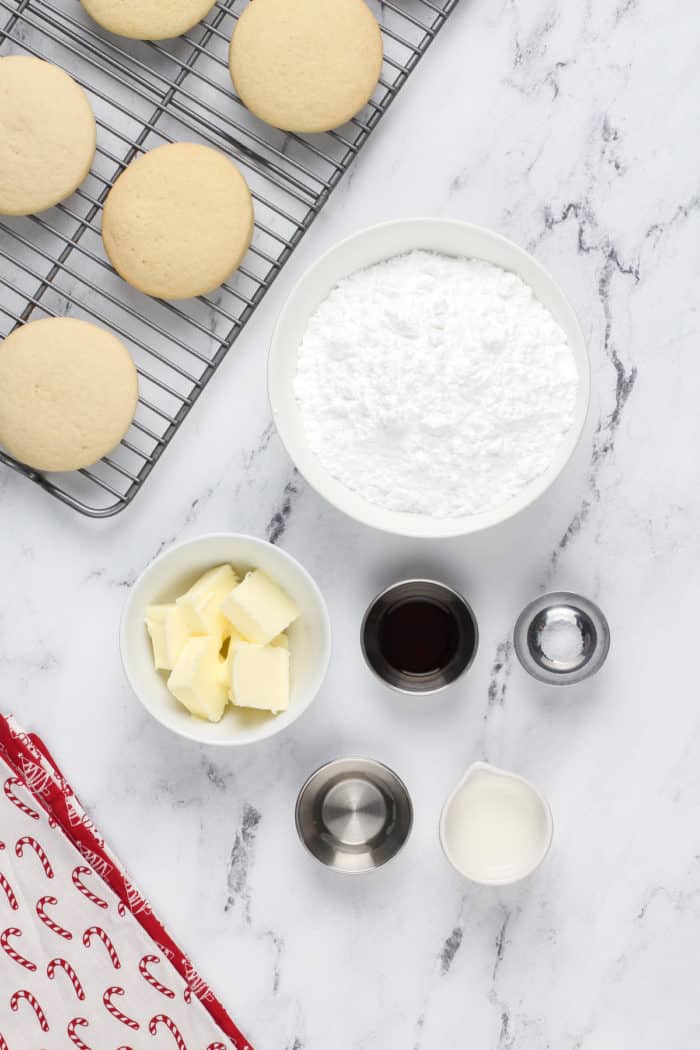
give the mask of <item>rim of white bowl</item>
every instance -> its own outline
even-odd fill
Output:
[[[332,631],[327,604],[320,588],[307,569],[293,555],[267,540],[245,533],[215,532],[208,533],[172,544],[155,556],[139,574],[131,586],[120,617],[119,638],[120,657],[125,676],[132,693],[150,716],[167,730],[179,736],[204,746],[223,747],[251,746],[281,733],[292,726],[311,707],[322,687],[328,671],[332,649]],[[308,701],[288,722],[281,724],[273,718],[261,728],[260,735],[246,739],[203,739],[195,734],[179,729],[160,717],[156,706],[146,702],[132,677],[129,667],[129,647],[126,640],[127,625],[130,621],[137,588],[156,566],[176,551],[206,541],[243,540],[265,548],[271,547],[285,560],[294,566],[307,581],[319,604],[324,628],[323,658],[316,675],[316,683]]]
[[[439,825],[439,837],[441,848],[445,857],[454,870],[463,878],[477,885],[496,888],[514,885],[530,877],[540,868],[551,850],[554,836],[554,819],[549,801],[535,785],[524,776],[482,760],[476,760],[469,766],[456,786],[445,801],[440,814]],[[448,845],[445,825],[449,808],[455,797],[473,770],[483,768],[518,781],[526,786],[538,800],[545,815],[546,825],[546,833],[543,839],[541,852],[536,861],[516,875],[490,879],[471,875],[458,865]]]
[[[582,436],[590,405],[591,371],[587,346],[577,315],[561,288],[541,263],[516,243],[485,227],[457,220],[426,217],[416,217],[379,223],[365,228],[340,241],[319,257],[296,282],[283,307],[274,329],[268,356],[268,398],[276,429],[290,457],[304,478],[326,501],[356,521],[385,532],[416,538],[436,539],[468,535],[501,524],[531,505],[549,489],[568,463]],[[414,243],[382,253],[373,250],[363,261],[346,268],[329,284],[321,278],[325,290],[315,301],[313,308],[305,312],[305,326],[312,312],[339,280],[361,269],[412,250],[425,250],[487,261],[519,275],[532,289],[538,300],[542,299],[522,270],[531,270],[546,288],[549,300],[555,300],[560,316],[555,318],[565,332],[579,371],[579,384],[573,425],[565,437],[548,469],[532,481],[517,495],[499,507],[474,515],[438,519],[429,516],[387,510],[371,503],[332,476],[305,442],[301,417],[290,381],[280,366],[282,362],[297,358],[299,340],[290,342],[287,333],[301,298],[310,294],[309,289],[330,264],[364,242],[402,229],[415,235]],[[492,244],[519,261],[519,268],[487,258],[474,251],[441,248],[429,243],[432,231],[433,238],[450,232]],[[543,303],[552,312],[550,303]]]

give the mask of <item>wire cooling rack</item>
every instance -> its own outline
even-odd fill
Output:
[[[131,502],[289,256],[459,0],[384,0],[374,6],[384,35],[385,57],[380,85],[365,110],[343,128],[325,135],[303,136],[274,131],[251,116],[233,91],[228,70],[228,43],[245,0],[217,0],[206,20],[188,35],[166,43],[130,42],[104,33],[86,16],[78,0],[0,0],[0,55],[23,52],[60,64],[87,90],[98,121],[98,149],[90,177],[68,201],[38,216],[0,220],[0,340],[29,319],[68,314],[106,325],[124,340],[134,356],[140,376],[140,399],[135,421],[117,449],[89,470],[47,477],[27,468],[0,451],[0,460],[36,482],[55,497],[88,516],[103,517],[119,512]],[[178,140],[199,141],[225,151],[242,168],[254,197],[256,216],[253,243],[239,271],[213,294],[177,304],[149,299],[122,282],[107,262],[100,235],[102,205],[113,182],[130,161],[151,147]]]

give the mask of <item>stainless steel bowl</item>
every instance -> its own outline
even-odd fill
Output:
[[[544,595],[529,604],[519,616],[514,632],[514,647],[522,666],[537,680],[550,684],[561,685],[581,682],[597,672],[607,657],[610,646],[610,629],[606,618],[597,605],[585,598],[569,592],[557,592]],[[551,637],[558,632],[564,634],[564,643],[552,650]]]
[[[427,579],[408,579],[392,585],[376,596],[365,613],[361,628],[361,644],[364,657],[371,670],[386,684],[397,691],[414,694],[428,694],[437,692],[447,687],[469,669],[476,655],[479,639],[477,622],[472,609],[464,597],[452,588],[440,582]],[[441,606],[453,615],[459,638],[454,655],[445,667],[425,674],[410,674],[394,667],[383,656],[379,643],[382,620],[393,609],[402,603],[417,599],[423,599]]]
[[[392,770],[377,761],[363,758],[344,758],[327,763],[312,774],[301,789],[296,806],[296,826],[301,841],[315,858],[328,867],[340,872],[356,874],[373,870],[383,865],[398,853],[410,834],[413,818],[413,808],[406,786]]]

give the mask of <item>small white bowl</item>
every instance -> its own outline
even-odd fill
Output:
[[[545,492],[563,469],[579,440],[586,418],[590,394],[590,366],[584,338],[573,309],[555,282],[535,259],[512,242],[484,228],[453,220],[421,218],[384,223],[370,227],[339,243],[316,261],[295,286],[280,316],[273,337],[268,359],[268,390],[273,417],[280,436],[292,460],[309,483],[331,504],[360,522],[391,533],[415,537],[436,538],[470,534],[498,524],[524,509]],[[359,270],[417,248],[445,254],[485,260],[519,275],[548,309],[565,332],[579,370],[579,384],[574,422],[548,469],[505,504],[483,513],[449,519],[387,510],[364,499],[328,473],[307,443],[301,414],[293,389],[298,350],[312,313],[340,280]]]
[[[172,731],[197,742],[225,746],[248,744],[273,736],[292,724],[310,705],[320,689],[328,667],[331,647],[330,623],[324,598],[314,580],[293,557],[266,541],[240,534],[221,533],[205,535],[169,548],[150,563],[132,587],[123,612],[120,633],[121,655],[126,675],[136,696],[155,719]],[[220,723],[209,723],[190,714],[167,690],[165,673],[154,669],[151,645],[144,622],[146,608],[149,604],[172,601],[187,590],[204,571],[228,562],[238,570],[261,569],[285,590],[300,610],[300,616],[288,629],[291,664],[291,693],[289,708],[278,716],[229,706]]]
[[[471,881],[482,885],[496,887],[514,884],[531,875],[542,864],[550,849],[553,838],[554,825],[550,806],[542,794],[524,777],[478,760],[470,766],[443,806],[439,827],[440,842],[446,858],[458,873]],[[513,853],[507,862],[501,860],[497,863],[460,850],[458,842],[460,819],[458,811],[460,796],[476,778],[510,786],[511,791],[516,790],[519,795],[519,812],[515,812],[513,796],[500,809],[492,805],[491,816],[487,817],[487,810],[482,808],[481,827],[478,839],[482,842],[488,838],[492,829],[503,832],[503,820],[508,816],[513,825],[512,832]],[[524,821],[530,822],[530,842],[516,842]],[[519,844],[521,855],[515,855]]]

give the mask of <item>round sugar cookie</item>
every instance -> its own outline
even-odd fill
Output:
[[[91,465],[116,446],[127,431],[136,410],[138,394],[137,371],[128,350],[113,334],[89,322],[72,318],[51,318],[27,323],[10,334],[0,345],[0,443],[14,458],[35,469],[45,471],[71,471]]]
[[[110,32],[133,39],[146,40],[160,40],[176,37],[188,31],[201,21],[214,5],[214,0],[81,0],[83,7],[97,23]]]
[[[304,133],[323,132],[340,126],[360,111],[370,98],[379,80],[383,57],[383,46],[380,28],[373,14],[362,0],[252,0],[237,22],[230,48],[230,69],[235,89],[251,112],[270,125],[288,131]]]
[[[96,147],[96,125],[93,112],[84,91],[70,76],[57,66],[32,56],[13,55],[0,58],[0,215],[28,215],[52,207],[72,194],[89,173]]]
[[[254,215],[251,195],[243,175],[223,153],[205,146],[191,143],[175,143],[158,147],[133,161],[116,181],[105,202],[102,224],[102,234],[106,252],[113,266],[123,279],[144,293],[168,300],[189,298],[213,291],[239,266],[251,242]]]

